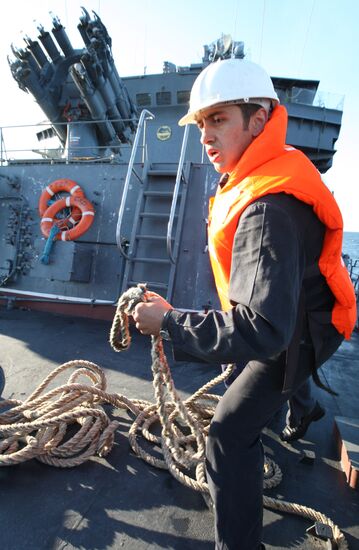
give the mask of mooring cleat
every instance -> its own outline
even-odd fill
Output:
[[[315,460],[315,452],[307,449],[303,449],[300,454],[300,457],[299,462],[310,465],[313,465]]]

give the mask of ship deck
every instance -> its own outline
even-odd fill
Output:
[[[205,550],[213,548],[213,517],[201,495],[180,484],[167,471],[156,469],[135,456],[130,449],[127,438],[129,420],[123,412],[114,410],[113,415],[121,421],[113,449],[107,457],[91,459],[81,466],[65,469],[51,467],[34,460],[0,469],[0,546],[3,550],[82,549],[120,549],[149,550],[160,549]],[[359,549],[359,490],[350,487],[340,464],[337,441],[334,435],[334,417],[359,418],[358,378],[359,374],[359,335],[356,331],[349,342],[345,342],[322,370],[322,375],[339,394],[338,398],[315,389],[327,412],[322,420],[311,425],[304,439],[292,445],[283,444],[278,436],[284,422],[285,410],[278,413],[262,437],[266,452],[280,467],[284,476],[281,484],[267,491],[267,495],[312,507],[330,517],[344,532],[350,549]],[[87,359],[102,367],[107,376],[109,391],[124,394],[128,397],[154,400],[150,364],[150,341],[135,332],[129,351],[119,354],[114,352],[107,341],[111,322],[69,317],[39,312],[4,309],[0,310],[0,332],[1,364],[7,377],[3,398],[25,399],[50,371],[62,363],[74,359]],[[328,548],[325,543],[305,534],[311,522],[299,517],[265,510],[263,537],[267,550],[290,549]],[[215,368],[197,364],[172,366],[174,382],[181,395],[187,396],[217,374]],[[359,445],[351,450],[358,461]]]

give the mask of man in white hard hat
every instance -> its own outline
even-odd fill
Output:
[[[344,337],[349,338],[356,321],[355,295],[347,271],[341,262],[342,218],[333,196],[321,181],[319,173],[304,154],[285,144],[287,113],[279,101],[270,78],[260,66],[244,60],[230,59],[210,64],[197,78],[192,88],[189,111],[178,124],[197,124],[210,162],[222,176],[210,208],[208,235],[210,258],[222,309],[205,312],[185,312],[176,310],[158,295],[150,292],[147,302],[138,304],[133,315],[137,328],[144,334],[160,334],[171,341],[175,357],[217,363],[237,363],[239,373],[220,400],[214,415],[207,440],[206,463],[208,482],[214,504],[216,548],[223,550],[258,550],[262,545],[263,452],[260,438],[262,430],[281,406],[311,376],[320,385],[317,369],[337,348]]]

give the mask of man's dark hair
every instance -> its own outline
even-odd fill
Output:
[[[250,103],[239,103],[238,106],[240,109],[242,113],[244,125],[243,130],[248,130],[249,126],[249,122],[252,115],[258,111],[262,106],[258,104]]]

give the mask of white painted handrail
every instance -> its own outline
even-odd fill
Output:
[[[189,130],[189,125],[185,125],[185,129],[182,144],[180,156],[177,173],[174,191],[172,201],[171,208],[167,230],[167,251],[171,262],[175,263],[176,259],[173,254],[172,245],[172,235],[173,225],[177,203],[179,191],[181,183],[183,177],[183,168],[186,150],[188,138]]]
[[[141,112],[139,120],[135,137],[132,149],[127,172],[120,206],[118,216],[116,231],[116,242],[119,249],[121,253],[126,259],[130,259],[124,250],[121,241],[121,229],[125,208],[129,186],[130,181],[133,169],[135,158],[142,129],[146,120],[154,119],[156,117],[149,111],[145,109]]]

